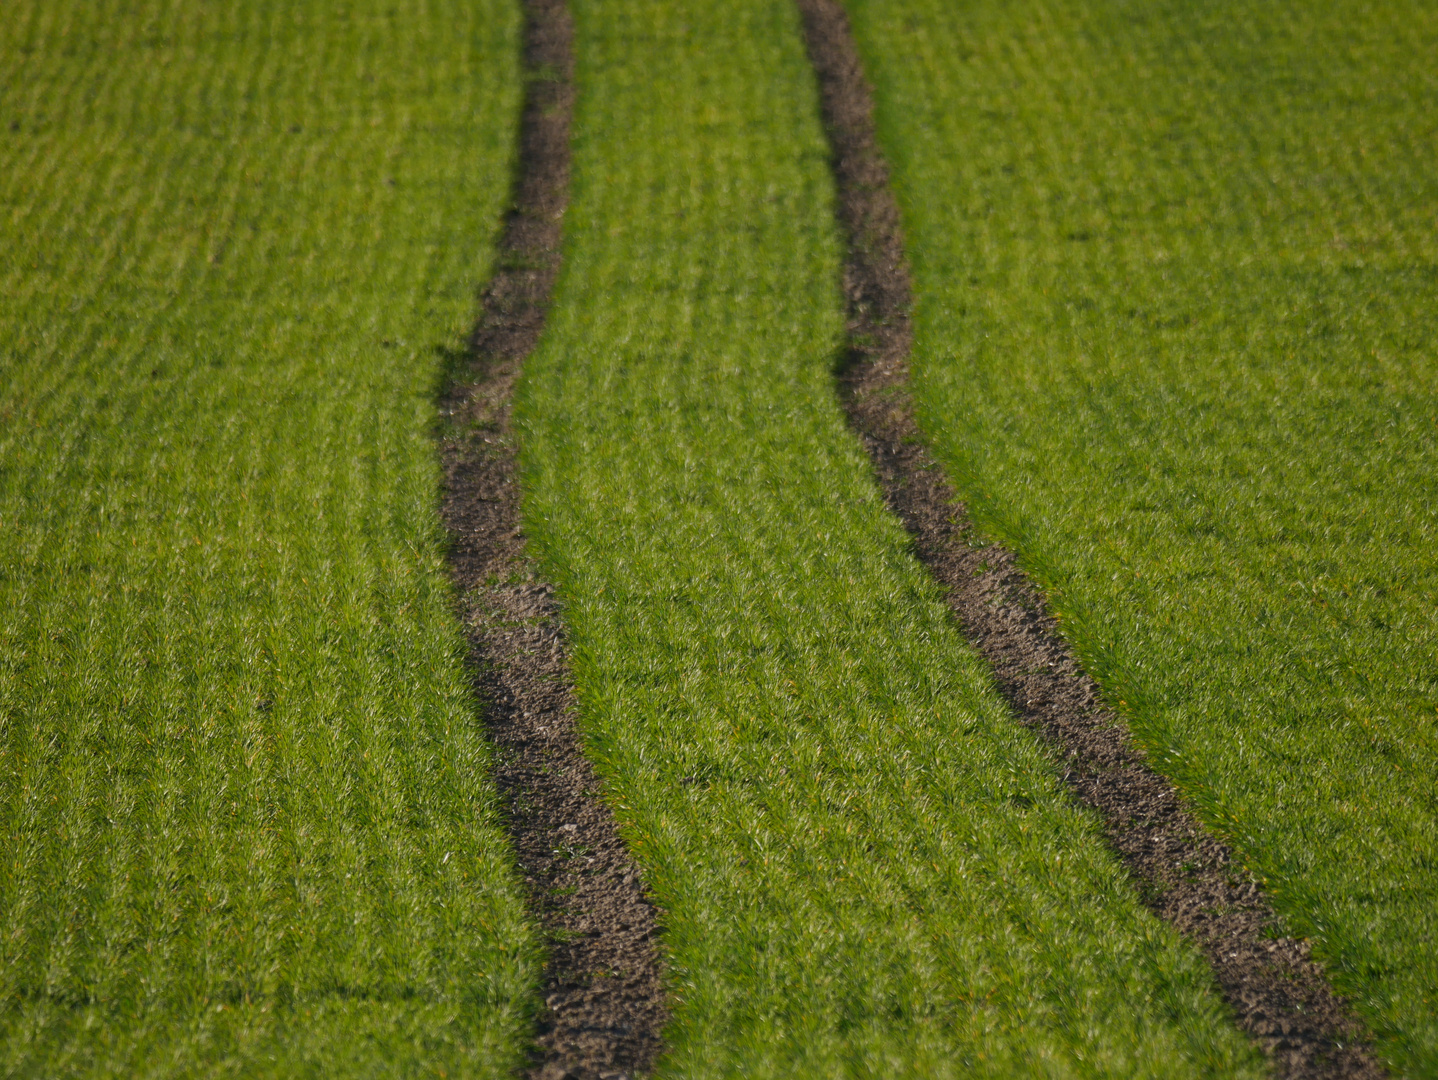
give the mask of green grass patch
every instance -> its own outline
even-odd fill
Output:
[[[487,778],[488,750],[466,682],[444,568],[431,426],[443,352],[466,330],[507,189],[519,95],[518,10],[508,2],[91,3],[17,0],[0,20],[0,652],[0,1071],[8,1075],[505,1075],[519,1058],[536,974],[535,949]]]
[[[1341,991],[1354,999],[1393,1060],[1412,1075],[1438,1076],[1438,621],[1438,361],[1438,78],[1438,12],[1430,5],[1392,0],[1311,5],[1240,0],[966,4],[961,17],[942,0],[852,1],[851,7],[877,97],[882,141],[893,165],[917,280],[915,383],[925,427],[982,526],[1015,549],[1048,589],[1078,650],[1153,756],[1265,882],[1291,933],[1311,938]]]
[[[877,493],[866,457],[842,420],[830,371],[843,334],[833,197],[814,84],[789,0],[614,0],[576,3],[579,101],[565,268],[542,345],[528,364],[518,403],[528,526],[565,603],[584,727],[622,823],[662,907],[677,1008],[665,1076],[1259,1076],[1263,1067],[1227,1021],[1204,964],[1140,906],[1090,818],[1076,811],[1047,758],[1007,714]]]

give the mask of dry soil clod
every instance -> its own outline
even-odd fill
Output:
[[[844,269],[850,350],[838,384],[842,404],[873,462],[887,500],[914,538],[919,556],[947,591],[948,600],[967,636],[992,666],[999,686],[1019,719],[1040,734],[1066,764],[1065,777],[1080,801],[1102,815],[1109,838],[1153,910],[1201,946],[1240,1025],[1268,1052],[1281,1076],[1304,1080],[1383,1077],[1386,1073],[1364,1041],[1361,1029],[1308,954],[1306,943],[1272,935],[1278,921],[1260,888],[1233,862],[1232,853],[1187,810],[1172,783],[1154,771],[1077,662],[1039,592],[1018,567],[1012,553],[996,545],[970,546],[966,513],[920,437],[907,387],[910,285],[898,213],[874,134],[872,99],[840,0],[797,0],[819,86],[838,190],[837,212],[849,243]]]
[[[569,180],[569,128],[573,102],[572,22],[564,0],[525,0],[527,84],[512,208],[506,220],[495,273],[484,293],[470,351],[440,403],[451,424],[442,445],[446,482],[443,516],[452,538],[451,571],[463,603],[475,677],[496,751],[495,773],[529,896],[550,940],[539,1034],[540,1054],[528,1074],[536,1080],[595,1080],[647,1073],[662,1049],[661,1030],[667,1019],[655,914],[581,747],[559,614],[551,586],[538,580],[525,555],[510,422],[511,392],[524,360],[539,339],[559,266],[561,230]]]

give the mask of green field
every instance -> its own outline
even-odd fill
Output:
[[[914,379],[926,432],[983,528],[1015,549],[1048,590],[1076,648],[1153,757],[1263,881],[1292,933],[1310,938],[1341,991],[1352,996],[1387,1054],[1406,1075],[1438,1076],[1438,516],[1438,73],[1438,7],[1418,2],[1253,3],[1248,0],[1034,3],[851,0],[850,9],[877,97],[881,140],[892,163],[917,285]]]
[[[10,1],[0,21],[0,1068],[4,1076],[510,1076],[520,1066],[539,1003],[541,944],[505,838],[443,560],[435,398],[474,316],[515,163],[521,17],[513,0]],[[1013,547],[1049,593],[1077,650],[1153,757],[1263,882],[1291,933],[1307,938],[1402,1075],[1438,1077],[1438,179],[1438,9],[1415,0],[1299,5],[1294,0],[850,1],[904,218],[916,289],[914,383],[924,430],[984,531]],[[531,548],[560,591],[588,746],[661,912],[674,1011],[662,1076],[1260,1077],[1268,1066],[1233,1026],[1202,958],[1143,907],[1093,817],[1077,810],[1050,756],[1010,715],[885,505],[834,394],[845,324],[828,152],[793,0],[574,0],[579,96],[563,272],[544,338],[519,386],[515,412]]]
[[[517,407],[530,533],[565,602],[584,725],[628,837],[663,909],[676,1009],[664,1076],[1254,1076],[1264,1071],[1227,1019],[1204,964],[1140,906],[1092,820],[1075,810],[1047,758],[1008,715],[879,497],[867,460],[838,409],[831,371],[841,345],[840,252],[816,91],[789,0],[576,2],[579,100],[564,270],[543,343],[529,362]]]
[[[10,0],[0,20],[0,703],[0,1072],[7,1076],[320,1075],[507,1075],[528,1035],[537,953],[487,776],[488,750],[467,681],[442,558],[432,420],[443,355],[467,330],[508,186],[519,94],[517,7],[507,2],[94,3]]]

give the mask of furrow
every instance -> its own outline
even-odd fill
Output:
[[[968,639],[993,667],[997,684],[1018,718],[1051,745],[1078,800],[1101,815],[1108,837],[1152,910],[1201,947],[1238,1022],[1269,1054],[1281,1076],[1295,1078],[1374,1078],[1386,1075],[1344,1001],[1335,995],[1304,941],[1274,936],[1275,912],[1262,891],[1235,863],[1230,849],[1204,829],[1171,783],[1152,768],[1062,637],[1041,595],[1004,547],[979,543],[959,498],[922,442],[907,385],[910,287],[897,208],[874,132],[871,94],[839,0],[797,0],[819,86],[838,190],[837,212],[848,240],[843,282],[848,311],[849,354],[837,382],[843,408],[870,456],[889,505],[915,539],[916,553],[939,581]]]
[[[561,230],[569,183],[569,131],[573,105],[572,21],[564,0],[526,0],[527,95],[521,122],[518,169],[495,274],[485,290],[470,352],[441,403],[452,425],[443,444],[446,486],[443,514],[453,540],[450,568],[462,599],[477,683],[496,750],[495,779],[508,805],[508,822],[531,901],[550,941],[538,1042],[542,1052],[528,1075],[545,1080],[621,1076],[649,1070],[662,1048],[660,1032],[667,1019],[655,913],[583,749],[554,587],[538,579],[526,555],[510,416],[512,391],[525,359],[539,339],[559,266]]]

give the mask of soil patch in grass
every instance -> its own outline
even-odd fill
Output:
[[[661,1050],[660,1031],[667,1018],[656,937],[656,916],[581,747],[559,614],[551,586],[537,579],[525,555],[509,417],[512,387],[541,332],[560,259],[561,222],[568,194],[570,121],[573,105],[571,19],[563,0],[527,0],[526,63],[528,78],[514,200],[500,247],[499,267],[485,292],[470,356],[447,392],[444,408],[453,425],[444,446],[447,486],[443,515],[453,537],[451,567],[463,600],[478,684],[497,751],[496,781],[508,804],[508,817],[525,883],[550,940],[539,1041],[543,1054],[529,1074],[542,1080],[588,1080],[648,1070]]]
[[[1308,954],[1307,942],[1273,936],[1274,912],[1258,886],[1234,864],[1231,851],[1205,831],[1168,780],[1153,771],[1064,641],[1040,594],[1016,564],[1012,553],[997,545],[977,543],[963,506],[920,439],[907,386],[910,290],[898,214],[874,135],[871,98],[842,6],[835,0],[798,0],[820,89],[839,194],[837,211],[850,242],[843,273],[851,346],[838,380],[843,406],[875,464],[887,501],[915,538],[917,554],[940,581],[970,641],[993,666],[999,687],[1021,721],[1040,733],[1063,757],[1065,778],[1081,802],[1102,814],[1108,835],[1154,912],[1200,944],[1240,1025],[1255,1037],[1287,1078],[1380,1077],[1386,1074],[1362,1040],[1360,1029]]]

